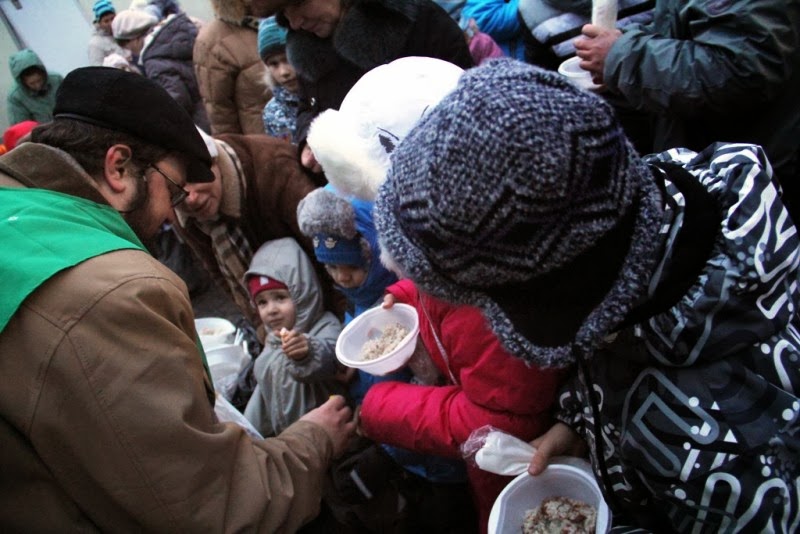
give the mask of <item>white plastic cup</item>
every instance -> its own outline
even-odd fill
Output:
[[[561,63],[558,69],[559,74],[560,74],[579,87],[586,90],[595,90],[601,86],[596,84],[592,80],[591,73],[579,67],[580,57],[574,56]]]

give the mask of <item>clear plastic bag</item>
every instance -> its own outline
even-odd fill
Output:
[[[244,429],[246,433],[250,435],[252,439],[265,439],[244,415],[240,412],[226,399],[222,395],[218,394],[216,398],[214,409],[217,419],[221,422],[228,422],[237,424]]]
[[[481,469],[501,475],[514,476],[526,472],[531,459],[536,449],[528,443],[490,425],[485,425],[473,431],[460,448],[464,460],[471,465],[475,465]]]

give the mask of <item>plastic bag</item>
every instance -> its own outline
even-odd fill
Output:
[[[214,410],[217,417],[220,422],[227,422],[234,423],[243,428],[246,433],[253,439],[264,439],[255,427],[251,424],[249,420],[221,395],[218,394],[215,401]]]
[[[486,471],[505,476],[516,476],[527,471],[530,461],[536,449],[528,443],[489,425],[485,425],[473,431],[465,442],[461,445],[460,450],[465,461]]]
[[[226,391],[226,398],[232,403],[234,407],[243,412],[256,387],[257,383],[253,372],[255,360],[259,355],[262,349],[256,330],[246,319],[242,318],[236,323],[238,331],[242,333],[243,339],[251,358],[247,363],[243,369],[239,372],[234,381]]]

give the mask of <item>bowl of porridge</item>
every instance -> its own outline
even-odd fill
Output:
[[[195,326],[204,350],[207,350],[216,346],[229,344],[233,341],[236,329],[233,323],[223,318],[211,317],[195,318]]]
[[[363,313],[351,321],[344,329],[337,340],[336,347],[336,358],[346,366],[360,369],[371,374],[380,376],[394,371],[405,365],[414,351],[419,330],[418,315],[412,306],[396,302],[391,308],[375,307]]]
[[[611,528],[611,515],[587,461],[574,458],[557,458],[536,478],[525,472],[512,480],[500,494],[494,504],[490,515],[488,533],[493,534],[516,533],[527,534],[571,533],[604,534]]]

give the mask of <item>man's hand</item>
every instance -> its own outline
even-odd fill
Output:
[[[300,420],[311,422],[320,426],[324,429],[332,441],[334,449],[334,457],[340,456],[344,451],[349,439],[354,435],[356,423],[352,419],[352,411],[346,404],[344,397],[340,395],[334,395],[321,406],[310,411],[300,418]]]
[[[561,455],[585,457],[587,446],[580,436],[568,426],[560,422],[554,425],[544,434],[530,443],[537,449],[529,465],[528,472],[534,476],[540,474],[547,466],[552,457]]]
[[[592,79],[595,84],[603,84],[603,72],[605,64],[605,60],[611,47],[622,34],[619,29],[608,30],[592,24],[585,24],[582,29],[583,36],[579,37],[574,40],[574,44],[576,49],[576,54],[581,60],[579,66],[592,74]]]
[[[306,144],[303,148],[301,154],[300,160],[302,166],[310,170],[315,173],[322,173],[322,168],[316,159],[311,148]]]

